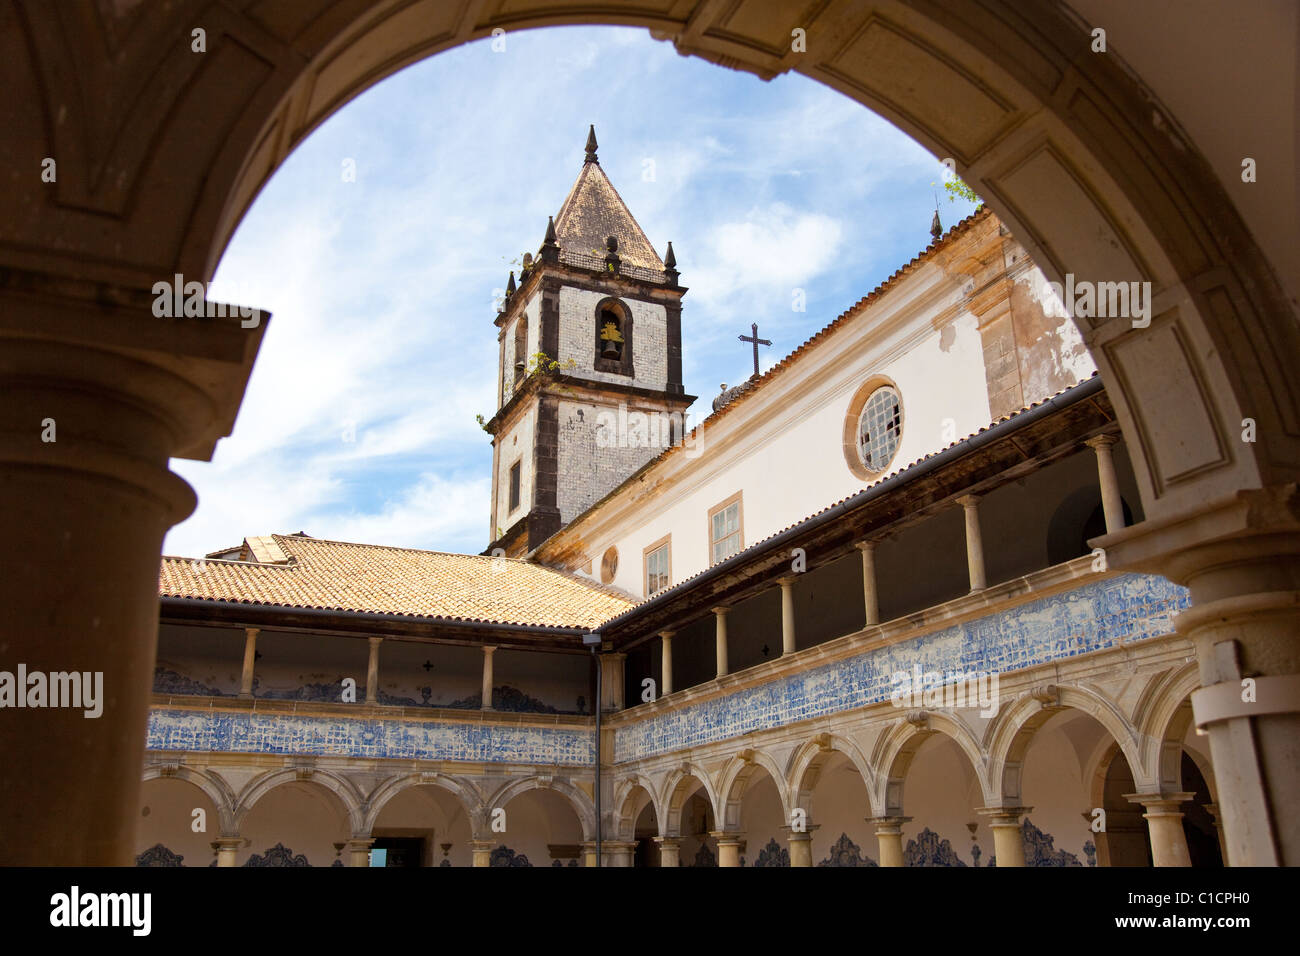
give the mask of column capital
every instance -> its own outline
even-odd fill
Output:
[[[802,841],[811,840],[813,832],[820,828],[820,824],[807,824],[800,830],[795,830],[789,825],[785,825],[779,828],[786,832],[786,839],[792,841]]]
[[[1111,434],[1100,434],[1088,439],[1083,444],[1094,449],[1108,448],[1118,443],[1119,439],[1118,436]]]
[[[719,605],[721,606],[716,606],[710,609],[712,613],[718,616],[725,616],[732,609],[728,606]]]
[[[482,649],[485,654],[490,654],[494,653],[497,648],[496,645],[485,644],[482,645]]]
[[[962,506],[963,508],[968,510],[977,506],[982,496],[975,494],[966,494],[955,497],[954,501]]]
[[[799,574],[787,574],[777,578],[778,584],[785,588],[792,587],[798,578]]]
[[[377,647],[383,642],[384,638],[377,636],[371,636],[367,638],[371,647]]]
[[[1181,805],[1194,800],[1195,794],[1190,792],[1169,792],[1165,793],[1144,793],[1124,794],[1125,799],[1144,807],[1148,814],[1155,814],[1164,815],[1173,814],[1182,815]]]
[[[1011,806],[1009,807],[988,807],[976,808],[976,813],[990,818],[990,827],[1006,826],[1019,828],[1022,817],[1032,812],[1033,807],[1023,806]]]
[[[222,835],[213,840],[210,845],[213,850],[237,850],[245,847],[251,845],[251,840],[238,835]]]
[[[670,640],[678,633],[674,630],[663,630],[658,632],[658,636],[665,640]]]
[[[708,835],[714,838],[720,845],[724,843],[729,844],[741,844],[745,842],[746,833],[743,831],[709,831]]]
[[[884,816],[865,818],[867,822],[873,824],[877,835],[901,833],[901,829],[904,824],[911,822],[913,818],[909,816],[888,815]]]
[[[873,552],[877,546],[878,542],[876,539],[867,539],[853,543],[856,550],[867,552]]]
[[[655,836],[651,838],[656,845],[662,847],[676,848],[680,847],[681,839],[680,837]]]
[[[247,636],[256,638],[255,637],[260,633],[261,627],[245,627],[244,630]]]

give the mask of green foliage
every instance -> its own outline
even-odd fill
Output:
[[[530,377],[536,374],[547,374],[576,368],[577,363],[572,358],[563,363],[551,359],[545,352],[540,351],[530,356],[526,371],[526,375]]]
[[[959,200],[964,200],[974,203],[977,207],[983,205],[983,201],[968,184],[958,177],[954,176],[943,183],[943,187],[948,195],[950,202],[955,202]]]

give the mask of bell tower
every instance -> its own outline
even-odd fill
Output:
[[[582,170],[556,215],[549,218],[539,251],[524,256],[518,284],[512,270],[495,324],[499,330],[498,408],[486,427],[494,441],[490,545],[485,553],[502,547],[510,557],[527,554],[684,435],[685,411],[695,398],[685,394],[682,382],[681,301],[686,289],[680,285],[671,242],[662,260],[599,165],[594,127],[590,128]]]

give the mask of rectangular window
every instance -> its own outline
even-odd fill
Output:
[[[714,507],[709,514],[711,563],[716,564],[743,549],[743,517],[741,492]]]
[[[644,549],[645,595],[648,597],[671,585],[670,546],[670,535],[655,542]]]
[[[521,462],[516,462],[511,468],[509,474],[509,512],[512,513],[519,507],[520,501]]]

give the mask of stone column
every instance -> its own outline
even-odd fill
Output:
[[[628,841],[602,841],[602,850],[609,855],[611,867],[632,868],[634,864],[634,853],[637,843]]]
[[[861,551],[862,557],[863,585],[865,617],[865,627],[879,624],[878,596],[874,556],[876,541],[862,541],[854,545]]]
[[[1100,487],[1107,535],[1119,531],[1125,527],[1122,499],[1111,450],[1118,440],[1114,435],[1099,435],[1084,442],[1096,452]]]
[[[1191,606],[1175,616],[1174,627],[1196,647],[1201,688],[1191,694],[1195,723],[1207,731],[1230,866],[1300,866],[1300,830],[1294,808],[1300,805],[1300,761],[1295,760],[1295,741],[1300,738],[1300,536],[1300,493],[1294,483],[1238,492],[1205,502],[1189,514],[1151,519],[1089,542],[1105,549],[1109,568],[1157,573],[1189,589]]]
[[[591,868],[597,867],[597,858],[596,845],[595,841],[587,841],[582,844],[584,863],[584,867]],[[602,839],[602,854],[604,851],[605,843]]]
[[[874,824],[878,841],[879,859],[879,867],[904,867],[904,857],[902,839],[902,826],[913,818],[902,816],[885,816],[876,818],[868,818],[867,822]]]
[[[211,843],[212,848],[217,851],[217,864],[219,868],[236,866],[236,859],[238,851],[248,844],[248,840],[236,835],[223,835]]]
[[[1191,863],[1183,823],[1183,815],[1180,805],[1193,799],[1195,794],[1181,792],[1168,794],[1125,794],[1126,799],[1142,805],[1146,811],[1142,816],[1148,821],[1153,867],[1190,867]]]
[[[472,853],[472,867],[490,867],[490,856],[494,846],[494,841],[474,840],[470,840],[470,846]]]
[[[1032,811],[1033,807],[987,807],[977,810],[980,814],[990,818],[990,828],[993,834],[996,863],[997,868],[1018,867],[1025,867],[1023,832],[1021,821],[1023,817]]]
[[[803,831],[795,831],[789,826],[781,828],[788,831],[787,836],[790,864],[791,868],[800,867],[813,867],[812,846],[812,835],[819,825],[807,825]]]
[[[716,665],[717,669],[716,678],[719,679],[728,673],[728,661],[727,628],[726,617],[730,609],[726,607],[716,607],[712,609],[716,620]]]
[[[783,656],[795,653],[796,649],[796,632],[793,587],[795,579],[792,575],[779,579],[782,601],[782,630]]]
[[[967,495],[956,498],[957,502],[963,507],[965,515],[965,531],[970,585],[972,592],[984,589],[987,585],[978,510],[979,497],[974,495]]]
[[[654,841],[658,846],[660,853],[660,866],[664,868],[678,868],[680,864],[680,839],[671,837],[653,837]]]
[[[741,850],[744,843],[743,834],[738,832],[715,831],[708,834],[717,840],[718,850],[718,867],[739,867]]]
[[[5,835],[0,861],[7,866],[123,866],[132,864],[159,623],[159,559],[165,532],[195,510],[195,492],[168,467],[171,457],[210,461],[217,441],[230,433],[265,326],[242,328],[240,318],[158,318],[151,312],[155,298],[148,289],[119,286],[104,278],[81,281],[10,267],[0,285],[0,522],[8,561],[0,578],[5,670],[99,674],[98,715],[88,720],[84,707],[5,708],[0,736],[0,829]],[[203,560],[192,562],[200,579],[207,573]]]
[[[661,675],[662,681],[661,696],[669,696],[673,691],[672,668],[672,639],[675,633],[674,631],[664,631],[660,633],[661,641]]]
[[[369,644],[369,655],[367,671],[366,694],[366,704],[378,704],[379,664],[379,648],[383,638],[373,636],[368,638]]]
[[[349,855],[349,867],[370,867],[370,851],[374,842],[374,838],[354,838],[347,841],[345,850]]]
[[[256,653],[256,641],[260,628],[245,628],[246,635],[239,697],[246,699],[252,698]]]
[[[491,645],[483,645],[482,697],[482,710],[487,711],[493,710],[492,704],[493,678],[493,657],[496,647]]]
[[[621,711],[625,706],[625,653],[607,653],[599,656],[599,664],[602,668],[602,705],[605,713]]]
[[[1218,805],[1213,803],[1208,803],[1204,805],[1206,810],[1211,816],[1214,825],[1223,862],[1225,867],[1228,866],[1228,853],[1224,830]]]

